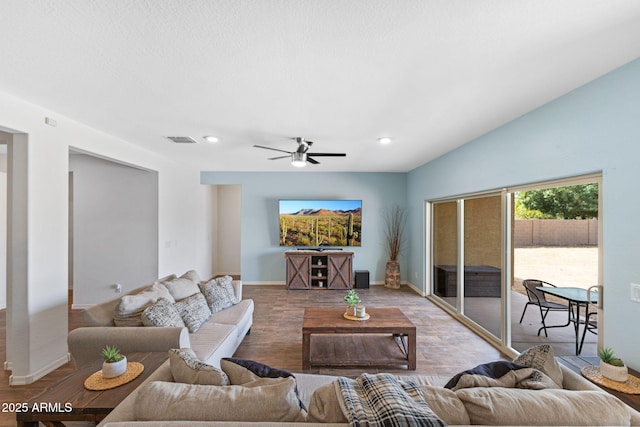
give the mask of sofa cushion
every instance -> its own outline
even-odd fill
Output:
[[[318,387],[312,394],[308,408],[308,421],[320,423],[347,423],[348,421],[342,410],[338,399],[334,382]],[[347,380],[354,381],[349,379]]]
[[[144,326],[167,327],[184,327],[185,325],[179,313],[170,300],[163,298],[159,298],[156,302],[145,309],[141,315]]]
[[[191,270],[179,277],[179,278],[163,282],[162,283],[168,290],[175,300],[175,301],[179,301],[197,293],[200,292],[198,286],[200,279],[197,273],[193,270]]]
[[[561,389],[563,384],[563,374],[559,364],[555,357],[553,348],[548,344],[542,344],[528,349],[521,353],[513,362],[524,365],[539,370],[551,378]]]
[[[143,326],[141,315],[145,308],[154,303],[160,298],[165,298],[172,302],[175,302],[173,298],[166,287],[159,283],[155,283],[140,292],[123,296],[120,300],[114,311],[114,322],[116,326]]]
[[[612,395],[602,391],[578,391],[558,389],[540,390],[516,389],[494,387],[492,388],[474,388],[457,390],[455,394],[463,403],[470,418],[471,424],[498,425],[572,425],[577,426],[630,425],[630,415],[624,404]]]
[[[230,280],[228,281],[223,278],[217,278],[211,280],[204,284],[200,284],[200,289],[206,299],[212,313],[216,313],[221,311],[238,303]],[[226,277],[230,279],[229,275],[224,277]]]
[[[429,385],[418,385],[423,394],[423,396],[432,410],[437,415],[448,425],[467,425],[471,424],[469,415],[463,403],[452,390]]]
[[[210,319],[212,314],[202,293],[199,292],[175,303],[174,306],[177,310],[180,316],[190,332],[197,332],[203,323]]]
[[[199,360],[191,348],[185,348],[183,349],[173,349],[169,350],[170,369],[175,382],[180,383],[223,386],[230,384],[227,376],[222,370],[207,364]]]
[[[232,355],[237,347],[237,342],[238,328],[234,325],[220,324],[210,320],[204,323],[197,333],[189,334],[190,342],[190,346],[200,360],[217,367],[220,367],[220,358]]]
[[[291,378],[262,378],[243,385],[231,385],[222,387],[154,381],[142,386],[136,397],[135,418],[142,421],[167,420],[265,422],[300,422],[306,420],[306,412],[299,407],[295,393],[295,380]]]

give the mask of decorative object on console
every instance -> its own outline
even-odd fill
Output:
[[[617,358],[612,348],[603,348],[598,351],[598,356],[600,359],[600,371],[603,376],[614,381],[625,382],[628,380],[628,369],[620,358]]]
[[[385,213],[384,218],[386,228],[385,233],[389,260],[386,264],[385,275],[385,287],[395,289],[399,289],[400,285],[400,265],[397,259],[403,247],[403,240],[405,228],[406,216],[406,211],[401,206],[396,206]]]
[[[126,356],[122,355],[117,347],[108,345],[103,348],[101,354],[104,360],[103,364],[102,375],[105,378],[112,378],[117,377],[125,373],[127,369],[127,361]]]

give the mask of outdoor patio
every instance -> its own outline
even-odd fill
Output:
[[[521,352],[532,346],[547,342],[553,346],[556,356],[568,356],[575,355],[575,334],[573,324],[568,327],[547,329],[548,337],[544,337],[544,331],[537,337],[537,332],[542,325],[539,307],[529,305],[521,325],[519,321],[525,305],[528,300],[526,296],[516,292],[511,292],[511,321],[512,347]],[[500,336],[500,298],[492,298],[474,297],[465,299],[465,311],[467,315],[496,336]],[[586,356],[596,356],[597,336],[591,333],[587,332],[581,355]],[[567,319],[567,312],[549,312],[546,318],[547,326],[566,324]],[[580,326],[580,334],[582,334],[583,325]]]

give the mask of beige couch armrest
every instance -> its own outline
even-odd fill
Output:
[[[169,349],[190,347],[190,341],[187,328],[181,327],[172,328],[154,327],[82,327],[72,330],[69,334],[67,339],[69,351],[76,368],[84,365],[98,358],[105,345],[114,345],[119,348],[122,353],[139,352],[151,352],[168,351]]]

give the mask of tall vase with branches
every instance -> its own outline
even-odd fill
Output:
[[[385,229],[386,247],[389,258],[386,264],[385,275],[385,286],[389,288],[398,289],[400,286],[400,265],[398,261],[398,257],[403,248],[406,217],[406,210],[398,205],[386,211],[384,216],[385,224]]]

